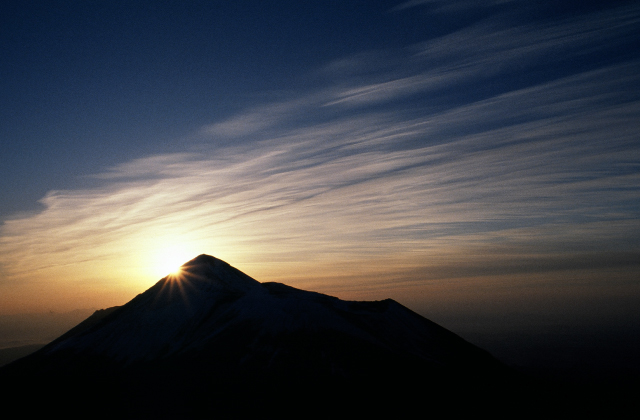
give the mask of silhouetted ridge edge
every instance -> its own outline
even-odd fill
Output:
[[[150,411],[161,417],[193,417],[210,416],[250,402],[256,407],[321,406],[338,410],[344,403],[360,411],[364,403],[383,402],[390,408],[429,398],[432,404],[439,404],[453,392],[478,402],[479,395],[492,401],[518,381],[510,371],[486,352],[391,299],[376,301],[351,301],[274,282],[261,283],[221,260],[204,253],[183,264],[181,274],[165,277],[124,305],[99,311],[44,348],[0,370],[0,380],[14,383],[13,396],[37,394],[55,404],[70,396],[96,405],[112,407],[114,414],[121,410],[148,416]]]

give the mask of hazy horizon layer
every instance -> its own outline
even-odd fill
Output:
[[[487,351],[500,361],[514,369],[541,379],[579,385],[614,386],[627,386],[637,384],[640,377],[640,364],[636,357],[640,334],[638,326],[620,325],[614,329],[602,322],[575,326],[549,318],[546,323],[530,318],[497,323],[490,317],[477,317],[472,320],[463,316],[453,316],[442,313],[430,318],[461,337]],[[0,366],[32,353],[61,335],[88,317],[96,309],[79,309],[65,313],[36,313],[12,315],[0,315]],[[434,315],[433,310],[426,309],[424,316]]]

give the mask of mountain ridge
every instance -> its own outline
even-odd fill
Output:
[[[221,407],[232,412],[242,405],[241,396],[248,392],[256,403],[273,411],[284,404],[290,408],[323,402],[328,411],[346,403],[355,410],[363,410],[362,404],[382,404],[389,409],[401,401],[412,406],[407,397],[427,394],[434,403],[450,396],[450,389],[481,404],[480,394],[494,400],[489,390],[504,390],[521,380],[489,354],[391,299],[365,302],[350,301],[273,282],[261,283],[217,258],[202,254],[183,265],[181,273],[165,277],[124,305],[99,311],[39,351],[0,369],[0,377],[10,378],[26,387],[33,381],[78,393],[88,400],[99,404],[105,394],[116,408],[130,410],[143,417],[150,413],[161,417],[170,413],[182,417],[208,415]],[[99,389],[97,396],[77,384],[92,383]],[[157,404],[167,407],[164,413],[153,408]]]

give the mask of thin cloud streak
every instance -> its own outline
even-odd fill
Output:
[[[481,81],[518,72],[542,69],[573,60],[584,60],[593,54],[605,52],[619,48],[630,40],[631,34],[640,30],[640,10],[634,6],[628,6],[606,13],[602,13],[550,23],[543,26],[531,24],[505,28],[505,16],[499,16],[426,42],[414,48],[415,55],[404,63],[407,67],[420,68],[419,74],[400,77],[346,89],[335,93],[338,98],[328,103],[357,105],[372,104],[397,98],[455,88],[459,89]],[[364,59],[370,64],[372,60],[368,55]]]

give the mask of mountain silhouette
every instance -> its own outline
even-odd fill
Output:
[[[91,412],[128,417],[180,418],[221,416],[238,417],[305,417],[324,414],[362,415],[407,413],[426,407],[442,407],[450,413],[487,407],[505,407],[518,399],[525,382],[486,352],[392,300],[364,302],[349,301],[272,282],[261,283],[213,256],[201,255],[183,265],[180,274],[165,277],[123,306],[101,310],[35,353],[0,369],[0,380],[8,400],[22,406],[24,414],[61,411],[71,415]],[[26,401],[41,401],[39,406]]]

